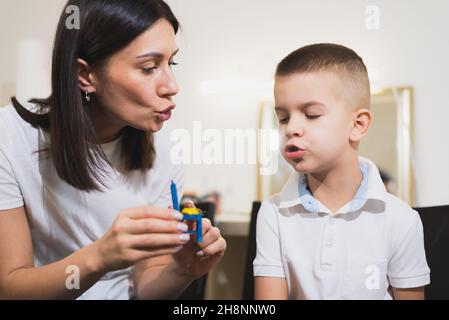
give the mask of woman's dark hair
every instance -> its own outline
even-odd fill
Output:
[[[59,21],[55,37],[52,61],[52,93],[47,99],[32,99],[28,101],[37,104],[39,111],[34,113],[23,107],[15,97],[11,98],[12,104],[20,116],[34,127],[43,129],[50,132],[50,146],[39,151],[49,152],[59,176],[69,184],[78,189],[87,191],[100,190],[107,185],[103,181],[102,161],[107,159],[98,143],[85,99],[78,85],[77,74],[77,58],[83,59],[96,70],[101,70],[112,55],[126,46],[161,18],[169,22],[177,33],[179,26],[178,21],[167,4],[161,0],[69,0],[64,9]],[[124,168],[128,170],[148,170],[152,168],[155,158],[153,134],[127,126],[121,133],[121,152]],[[67,12],[74,6],[79,9],[79,29],[66,27],[66,21],[68,16]]]

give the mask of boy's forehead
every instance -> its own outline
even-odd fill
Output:
[[[313,101],[321,103],[325,105],[334,103],[336,99],[340,100],[340,93],[342,90],[342,80],[331,72],[319,71],[320,72],[299,73],[295,73],[285,76],[277,76],[275,80],[275,87],[274,91],[276,103],[277,106],[282,106],[286,107],[292,104],[296,105],[303,104]]]

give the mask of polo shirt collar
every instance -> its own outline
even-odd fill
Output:
[[[356,194],[352,200],[339,211],[339,213],[343,213],[356,211],[363,207],[367,200],[372,199],[379,200],[385,203],[386,190],[376,165],[371,161],[363,157],[359,157],[359,164],[362,175],[362,182]],[[307,175],[294,171],[281,191],[279,208],[287,208],[302,204],[307,211],[314,212],[319,212],[322,206],[317,199],[314,198],[307,186]]]

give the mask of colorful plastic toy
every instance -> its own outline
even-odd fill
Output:
[[[199,243],[203,242],[202,235],[202,223],[203,213],[201,209],[195,208],[184,208],[181,213],[184,215],[184,220],[196,221],[196,230],[190,230],[186,233],[196,234],[196,242]],[[173,209],[179,211],[179,205],[176,185],[172,179],[170,187],[172,200]]]
[[[188,233],[192,234],[196,234],[196,242],[199,243],[203,242],[202,235],[202,223],[203,213],[201,209],[195,208],[184,208],[181,212],[184,216],[184,220],[188,220],[195,221],[196,223],[196,229],[194,230],[189,230]]]

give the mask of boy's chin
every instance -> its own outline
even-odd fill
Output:
[[[313,169],[309,167],[311,166],[310,165],[302,156],[301,158],[292,160],[293,159],[288,159],[287,161],[294,170],[298,172],[304,173],[308,173]]]
[[[320,164],[313,161],[313,159],[301,157],[301,158],[293,160],[288,160],[288,162],[295,171],[300,173],[309,174],[319,172],[321,169]]]

